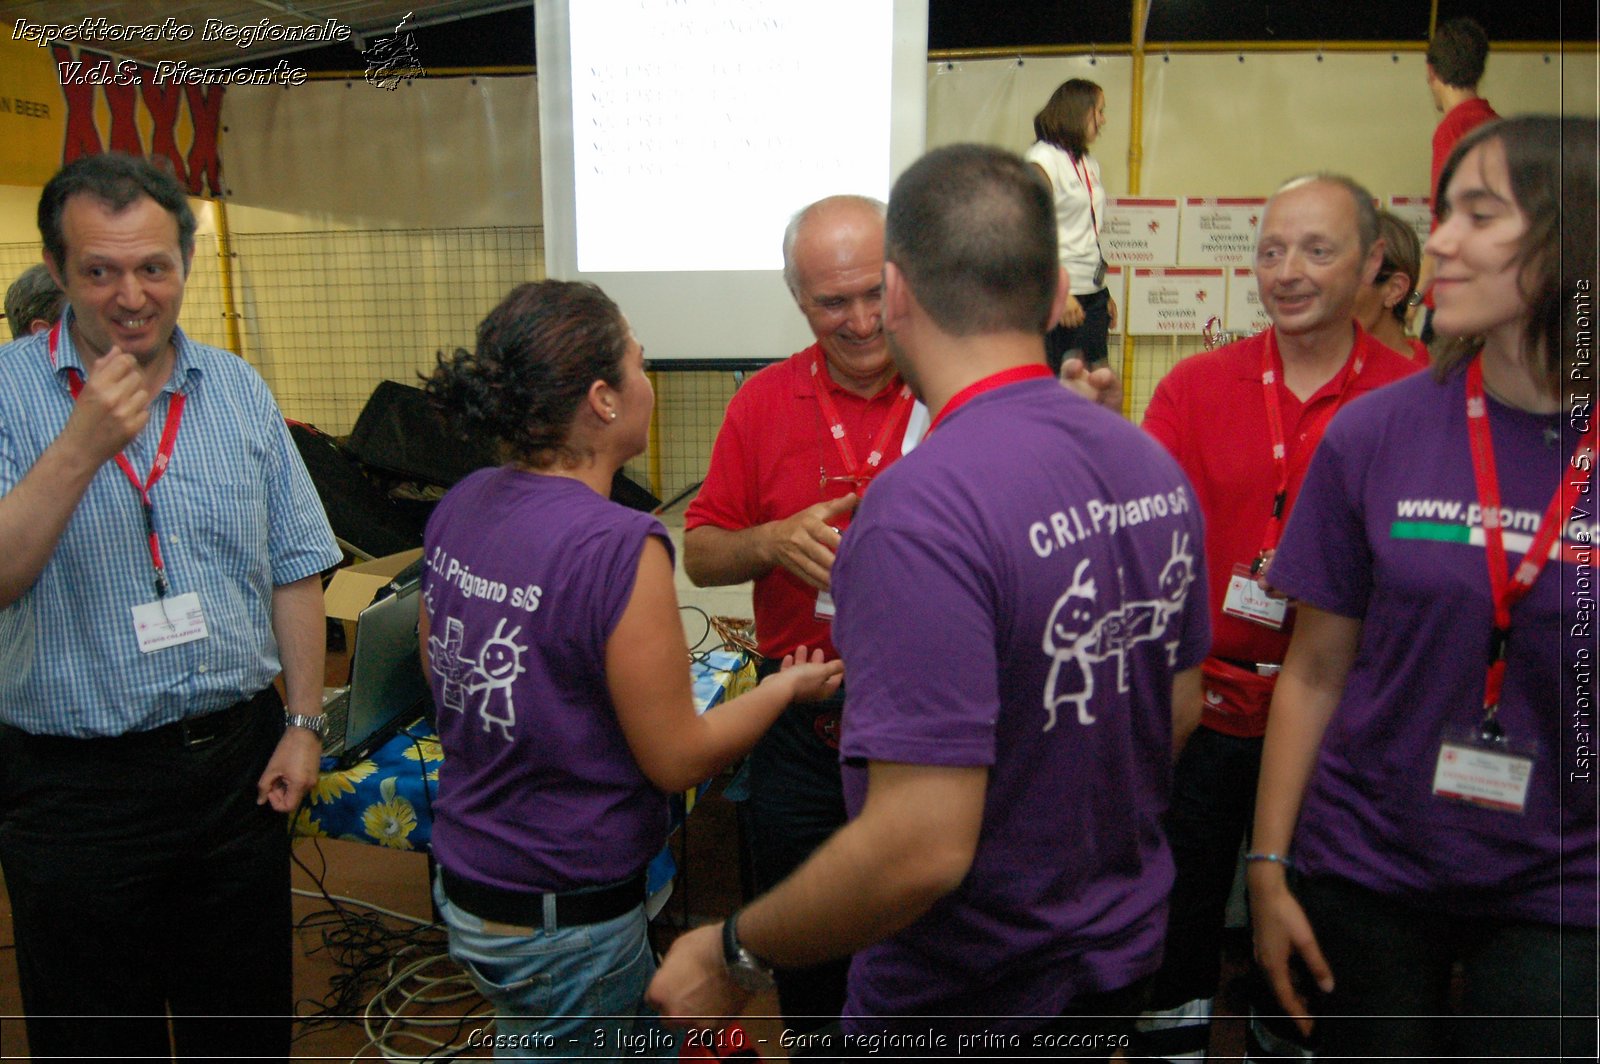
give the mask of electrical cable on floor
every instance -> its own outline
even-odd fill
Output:
[[[476,1031],[486,1029],[494,1020],[494,1009],[484,1001],[469,977],[445,954],[423,955],[400,967],[407,956],[418,951],[407,949],[394,956],[389,968],[390,979],[369,1001],[363,1015],[363,1026],[369,1040],[351,1060],[357,1060],[372,1049],[384,1060],[451,1059],[469,1046],[462,1034],[471,1023]],[[481,1008],[458,1015],[432,1015],[414,1010],[435,1008],[464,1001],[476,1001]],[[432,1031],[450,1027],[450,1034],[443,1040],[432,1035]],[[401,1044],[419,1044],[424,1051],[402,1049]],[[427,974],[438,968],[438,974]]]
[[[296,1041],[313,1031],[360,1022],[368,1040],[351,1060],[369,1058],[372,1051],[385,1060],[449,1059],[468,1046],[457,1042],[466,1028],[492,1023],[493,1011],[449,955],[443,926],[357,899],[330,894],[323,883],[328,865],[318,840],[313,839],[313,848],[321,860],[321,871],[312,870],[295,850],[292,858],[318,887],[315,891],[296,889],[294,893],[324,901],[329,908],[307,915],[295,924],[297,933],[316,935],[321,941],[307,950],[307,956],[326,950],[338,970],[329,978],[329,991],[321,1001],[303,1000],[297,1008]],[[459,1002],[476,1002],[449,1014],[429,1015],[423,1010],[453,1005]],[[384,917],[414,925],[401,930],[388,926]],[[447,1027],[451,1033],[443,1041],[434,1035]]]

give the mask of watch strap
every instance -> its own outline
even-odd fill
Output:
[[[724,921],[722,932],[723,955],[725,966],[734,982],[744,989],[753,992],[770,989],[774,984],[772,969],[753,954],[740,943],[737,932],[737,921],[740,913],[736,911]]]
[[[307,715],[290,713],[285,710],[285,727],[300,727],[312,731],[320,737],[325,735],[327,727],[327,722],[325,714]]]

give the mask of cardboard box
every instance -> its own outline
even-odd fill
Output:
[[[423,552],[421,547],[344,567],[336,571],[325,590],[325,609],[329,618],[343,622],[347,647],[353,647],[356,622],[362,610],[372,603],[379,591],[389,584],[393,577],[419,558]]]

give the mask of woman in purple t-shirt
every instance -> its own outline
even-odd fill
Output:
[[[1283,1005],[1320,1039],[1317,1057],[1595,1057],[1597,897],[1600,869],[1593,751],[1596,642],[1593,618],[1596,525],[1587,479],[1594,460],[1592,317],[1596,270],[1596,131],[1593,121],[1526,116],[1480,127],[1459,142],[1441,176],[1437,226],[1426,247],[1437,262],[1434,327],[1449,338],[1430,377],[1420,374],[1359,399],[1335,419],[1319,448],[1272,569],[1272,583],[1299,602],[1295,633],[1272,700],[1248,871],[1257,956]]]
[[[675,1041],[642,1012],[643,993],[654,968],[643,909],[645,867],[667,841],[670,793],[697,785],[746,752],[792,700],[820,697],[838,687],[841,665],[791,661],[748,694],[696,716],[674,582],[671,544],[660,521],[607,499],[616,472],[646,447],[654,397],[639,344],[617,306],[592,284],[550,281],[519,286],[479,325],[476,350],[443,357],[425,386],[431,400],[462,432],[498,440],[504,464],[467,476],[442,499],[426,526],[420,638],[427,660],[444,754],[434,812],[435,897],[449,930],[450,951],[497,1010],[496,1055],[528,1059],[672,1055]]]

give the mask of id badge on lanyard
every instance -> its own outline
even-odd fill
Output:
[[[1237,563],[1233,568],[1222,609],[1223,613],[1276,630],[1281,630],[1285,625],[1290,603],[1288,599],[1268,593],[1258,582],[1256,567]]]
[[[1480,510],[1484,516],[1483,528],[1494,621],[1487,648],[1488,664],[1481,707],[1473,712],[1480,719],[1476,727],[1447,733],[1440,744],[1432,790],[1439,798],[1517,814],[1525,812],[1528,788],[1538,759],[1536,744],[1508,737],[1498,717],[1512,632],[1511,608],[1532,589],[1557,545],[1561,529],[1587,489],[1600,419],[1593,419],[1577,446],[1520,564],[1510,573],[1499,516],[1501,504],[1480,354],[1468,367],[1465,386],[1468,435]]]
[[[1271,513],[1263,535],[1262,547],[1249,565],[1237,564],[1233,568],[1222,609],[1224,613],[1275,630],[1283,630],[1291,605],[1287,599],[1267,592],[1258,581],[1263,568],[1275,551],[1281,535],[1288,506],[1290,479],[1290,459],[1279,397],[1275,332],[1269,330],[1263,347],[1261,376],[1276,482]],[[1326,426],[1348,396],[1351,384],[1363,371],[1363,360],[1358,353],[1351,363],[1345,383],[1336,401],[1309,423],[1295,458],[1302,465],[1319,442]]]
[[[1078,159],[1074,158],[1072,162],[1075,172],[1084,186],[1088,197],[1088,204],[1098,251],[1099,241],[1098,219],[1093,200],[1094,191],[1087,166],[1080,167]],[[1103,287],[1108,267],[1102,252],[1092,277],[1092,286],[1096,291]]]
[[[1503,736],[1482,729],[1462,728],[1448,734],[1441,744],[1436,762],[1432,791],[1436,797],[1491,810],[1520,814],[1525,812],[1527,795],[1536,759],[1536,750],[1532,746],[1513,744]]]
[[[130,608],[136,643],[141,653],[152,653],[173,646],[208,638],[209,634],[199,596],[195,591],[168,598],[169,585],[156,526],[152,490],[168,468],[173,454],[187,398],[183,392],[174,392],[171,397],[156,456],[148,475],[142,481],[124,453],[118,453],[114,460],[139,497],[157,599]],[[82,376],[74,367],[67,370],[70,395],[76,404],[86,384]],[[47,348],[52,367],[56,366],[61,327],[59,320],[49,332]]]

